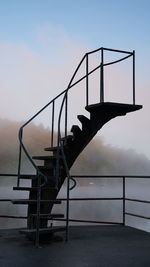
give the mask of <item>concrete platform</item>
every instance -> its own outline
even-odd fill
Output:
[[[150,267],[150,234],[130,227],[116,226],[72,226],[70,229],[70,239],[67,243],[63,241],[51,242],[48,244],[42,244],[41,248],[35,248],[31,242],[26,239],[23,235],[20,235],[18,230],[0,230],[0,267],[74,267],[128,267]]]

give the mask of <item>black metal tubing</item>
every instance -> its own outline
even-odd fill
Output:
[[[101,50],[101,61],[100,76],[100,102],[104,102],[104,58],[103,47]]]
[[[53,147],[53,144],[54,140],[53,142],[54,136],[54,122],[55,108],[55,99],[52,103],[52,125],[51,138],[51,147]]]
[[[135,104],[135,50],[133,50],[133,104]]]
[[[65,103],[65,138],[67,135],[67,129],[68,115],[68,93],[66,94]]]
[[[17,184],[18,188],[20,184],[20,175],[21,167],[22,153],[22,147],[20,142],[19,144],[19,152],[18,167],[18,175]],[[20,133],[20,137],[22,141],[23,135],[23,131],[21,128]]]
[[[38,186],[37,195],[37,210],[36,225],[36,234],[35,245],[38,249],[39,245],[39,236],[40,220],[40,209],[41,193],[41,175],[38,175],[38,179],[37,183],[38,181],[37,188]]]
[[[116,60],[112,62],[110,62],[103,64],[103,66],[107,66],[115,64],[120,62],[132,56],[133,55],[129,55],[127,56],[126,56],[120,59]]]
[[[86,175],[85,174],[83,175],[76,175],[72,174],[71,176],[75,178],[111,178],[109,179],[116,178],[124,178],[122,177],[128,178],[132,178],[143,179],[141,178],[146,179],[150,179],[150,176],[140,175],[91,175],[93,174],[89,175],[90,174]]]
[[[6,215],[0,215],[0,218],[4,218],[13,219],[27,219],[27,216],[20,216]]]
[[[131,54],[132,56],[133,53],[129,51],[121,50],[114,49],[102,47],[101,47],[97,49],[89,52],[87,54],[89,55],[97,52],[103,49],[103,50],[107,51],[120,53]]]
[[[82,223],[80,222],[87,223],[102,224],[112,224],[116,225],[114,224],[118,225],[122,225],[122,222],[112,222],[108,221],[110,222],[106,221],[100,221],[88,220],[84,220],[80,219],[82,220],[78,219],[69,219],[69,222],[77,222]],[[57,219],[53,219],[53,221],[66,221],[66,219],[59,219],[55,218]]]
[[[131,54],[132,56],[133,52],[126,51],[124,50],[120,50],[108,48],[103,48],[103,50],[108,51],[120,53]]]
[[[116,197],[110,198],[111,197],[99,198],[95,197],[93,198],[69,198],[69,201],[86,201],[84,200],[88,201],[92,201],[105,200],[123,200],[123,198],[121,197],[114,198]],[[59,198],[56,200],[63,201],[67,201],[67,198]]]
[[[125,196],[125,177],[123,177],[123,224],[125,227],[125,199],[126,201]]]
[[[150,201],[144,200],[135,199],[129,198],[125,198],[125,200],[133,202],[137,202],[150,204]]]
[[[136,217],[150,220],[150,217],[140,215],[126,212],[125,214],[127,215]]]
[[[89,102],[89,86],[88,73],[88,53],[86,56],[86,106],[88,106]]]

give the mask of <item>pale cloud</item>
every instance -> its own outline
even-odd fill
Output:
[[[1,90],[0,111],[0,117],[15,120],[26,120],[59,93],[65,89],[76,67],[84,54],[89,49],[81,38],[70,37],[65,31],[60,28],[47,25],[38,28],[37,45],[41,49],[34,49],[27,44],[7,43],[0,43],[0,86]],[[137,87],[137,103],[145,105],[143,110],[128,115],[124,117],[113,120],[105,126],[100,133],[105,138],[105,142],[117,146],[125,148],[132,148],[144,153],[150,157],[149,147],[148,149],[150,127],[147,121],[147,117],[149,112],[149,97],[150,95],[149,84],[142,85],[138,80]],[[105,77],[106,93],[106,101],[131,102],[132,94],[131,78],[128,74],[128,67],[124,66],[121,70],[121,64],[116,70],[112,69],[108,70]],[[69,128],[73,124],[79,124],[77,117],[78,114],[84,114],[88,116],[84,109],[85,103],[85,82],[82,83],[70,91],[69,96],[71,113],[69,111]],[[90,81],[90,95],[93,102],[99,102],[99,71],[95,76],[91,76]],[[85,73],[85,65],[82,66],[79,77]],[[99,56],[95,56],[94,63],[92,66],[99,60]],[[41,116],[41,122],[45,123],[45,118]],[[50,120],[49,113],[46,121]]]
[[[0,75],[1,97],[0,113],[1,117],[5,117],[11,119],[20,120],[29,118],[32,115],[40,108],[48,102],[59,93],[65,89],[66,89],[69,79],[76,66],[76,61],[79,61],[79,50],[82,55],[84,50],[80,44],[76,44],[68,37],[65,38],[56,31],[53,42],[57,41],[59,45],[57,47],[51,46],[51,42],[47,42],[47,46],[41,47],[48,56],[48,58],[25,44],[4,43],[0,43]],[[60,55],[60,61],[62,60],[61,64],[57,60],[57,55]],[[50,35],[49,31],[46,35]],[[56,53],[56,61],[54,59]]]

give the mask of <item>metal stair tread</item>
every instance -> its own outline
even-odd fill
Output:
[[[77,117],[81,123],[86,122],[90,122],[90,121],[86,116],[82,115],[78,115]]]
[[[48,165],[44,166],[42,166],[38,165],[37,167],[41,170],[46,170],[51,171],[49,170],[53,171],[54,169],[54,168]],[[62,164],[59,168],[63,169],[63,168]],[[52,176],[52,175],[51,174],[51,176]]]
[[[42,156],[34,156],[31,158],[38,160],[56,160],[57,159],[57,155],[49,156],[44,156],[40,155]],[[61,157],[60,155],[59,157]]]
[[[122,112],[128,113],[126,112],[132,112],[138,110],[142,108],[142,105],[127,104],[123,103],[107,102],[100,102],[102,103],[98,103],[86,106],[85,108],[88,112],[92,113],[90,112],[106,111],[107,112],[108,110]]]
[[[68,135],[63,137],[60,139],[63,141],[70,139],[73,139],[73,135]]]
[[[71,131],[74,135],[77,134],[81,134],[82,132],[82,131],[78,125],[73,125],[71,129]]]
[[[56,147],[49,147],[43,149],[46,151],[57,152],[58,146],[54,146]]]
[[[62,227],[56,226],[54,227],[44,228],[40,228],[39,231],[39,233],[44,234],[52,233],[54,232],[58,232],[65,231],[66,229],[66,227]],[[36,233],[36,229],[26,229],[18,231],[23,234],[29,234]]]

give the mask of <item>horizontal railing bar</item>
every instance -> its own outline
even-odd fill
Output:
[[[116,222],[112,222],[98,221],[88,220],[84,220],[80,219],[82,220],[74,219],[69,219],[69,222],[77,222],[81,223],[79,222],[88,223],[92,223],[96,224],[94,223],[99,224],[117,224],[122,225],[122,223]],[[66,221],[66,219],[59,219],[55,218],[57,219],[53,219],[53,221]]]
[[[14,177],[18,177],[18,174],[13,174],[9,173],[9,174],[4,173],[0,173],[0,177],[3,176],[8,177],[6,176],[10,177],[8,176]],[[21,174],[21,176],[33,176],[35,174]]]
[[[99,48],[86,53],[88,55],[95,53],[103,49],[102,47]]]
[[[71,175],[71,177],[76,178],[123,178],[121,177],[130,178],[134,178],[149,179],[150,177],[150,176],[144,176],[140,175],[142,176],[138,175],[140,176],[132,175]],[[12,176],[17,177],[18,175],[19,174],[4,173],[0,173],[0,176]],[[34,174],[32,174],[21,174],[23,175],[30,176]]]
[[[119,198],[69,198],[69,201],[83,201],[88,200],[86,201],[91,200],[120,200],[124,199],[121,197]],[[68,199],[66,198],[60,198],[56,200],[62,201],[66,201]]]
[[[144,178],[146,179],[148,178],[149,180],[150,176],[144,176],[140,175],[142,176],[138,175],[140,176],[130,175],[72,175],[74,174],[70,175],[74,178],[121,178],[125,177],[126,178],[142,178],[140,179]]]
[[[67,86],[69,87],[63,91],[54,98],[49,102],[42,108],[33,116],[24,124],[23,124],[21,128],[23,128],[28,124],[44,110],[54,101],[60,97],[62,95],[68,90],[70,89],[78,83],[80,82],[95,71],[102,66],[100,65],[102,64],[100,64],[86,75],[85,75],[80,79],[76,82],[71,85]],[[123,58],[116,61],[104,64],[103,66],[105,66],[113,64],[123,60],[127,58],[133,54],[132,52],[123,51],[119,50],[112,50],[104,48],[104,50],[108,50],[110,51],[126,53],[131,54],[128,56]],[[81,62],[79,63],[83,62],[84,59],[87,54],[90,54],[90,52],[88,53],[86,53],[83,58]],[[93,53],[100,50],[103,48],[99,48],[99,49],[93,51]]]
[[[85,75],[77,81],[71,85],[70,85],[66,91],[68,90],[83,80],[88,76],[94,72],[101,67],[101,64],[99,65],[95,68],[89,72],[87,72],[89,73]],[[128,56],[122,58],[118,60],[103,64],[103,66],[106,66],[114,64],[124,60],[131,56],[132,55],[128,55]]]
[[[121,53],[130,54],[132,55],[134,53],[129,51],[124,50],[114,49],[102,47],[99,48],[94,50],[86,53],[86,54],[90,55],[91,54],[99,51],[103,49],[103,50],[108,51]]]
[[[53,102],[67,91],[67,89],[66,89],[63,91],[49,102],[42,108],[33,116],[24,124],[20,127],[23,128],[28,124],[36,117],[44,110]]]
[[[136,202],[147,203],[148,203],[149,205],[150,201],[142,200],[137,199],[125,198],[125,200],[130,201]]]
[[[131,213],[125,212],[126,215],[137,217],[145,219],[148,219],[149,221],[150,217],[140,215]]]
[[[29,217],[24,216],[20,216],[6,215],[0,215],[0,218],[8,218],[12,219],[10,218],[15,219],[27,219]]]
[[[0,199],[0,202],[10,202],[12,200],[10,199]]]
[[[0,176],[10,176],[17,177],[19,175],[17,174],[5,174],[1,173]]]
[[[131,52],[123,50],[114,49],[108,48],[104,48],[103,46],[103,50],[115,52],[121,53],[130,54],[131,54],[132,56],[133,52]]]
[[[133,55],[129,55],[127,56],[122,58],[115,61],[109,62],[102,65],[104,66],[108,66],[122,61],[132,56]]]

